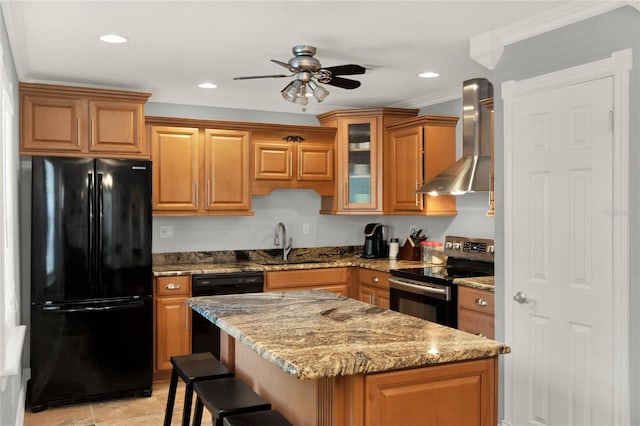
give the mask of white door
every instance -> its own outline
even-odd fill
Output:
[[[511,328],[509,343],[513,350],[509,360],[506,408],[507,422],[514,425],[613,425],[613,359],[612,352],[613,300],[612,233],[613,139],[612,127],[613,77],[609,77],[520,96],[512,101],[512,223],[510,288],[512,292],[507,298],[511,315],[505,319]]]

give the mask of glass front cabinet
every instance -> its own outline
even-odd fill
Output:
[[[382,195],[383,185],[383,148],[387,138],[385,126],[399,120],[417,116],[417,110],[409,109],[380,108],[376,109],[334,111],[318,116],[322,126],[337,127],[337,175],[335,192],[333,196],[323,197],[321,213],[336,214],[382,214],[383,208],[383,199]]]

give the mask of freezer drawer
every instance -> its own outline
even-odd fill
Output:
[[[151,395],[152,377],[152,301],[150,297],[142,300],[114,301],[57,305],[33,305],[31,313],[31,361],[30,400],[33,412],[54,405],[135,394]]]

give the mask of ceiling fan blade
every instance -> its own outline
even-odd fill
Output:
[[[335,66],[323,68],[329,71],[334,75],[349,75],[364,74],[367,69],[359,65],[351,64],[347,64],[345,65]]]
[[[355,89],[361,86],[361,82],[359,81],[333,76],[330,81],[323,83],[330,85],[338,87],[345,89]]]
[[[269,75],[251,76],[235,77],[232,79],[237,80],[245,80],[252,79],[271,78],[278,78],[289,77],[288,75],[280,74],[278,75]]]
[[[300,72],[300,69],[293,67],[287,63],[272,59],[271,60],[271,61],[283,67],[287,68],[290,72],[295,73]]]

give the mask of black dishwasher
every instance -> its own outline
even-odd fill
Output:
[[[193,297],[262,292],[264,279],[262,272],[235,272],[231,273],[224,273],[202,274],[192,276],[192,293]],[[216,358],[220,358],[220,329],[197,312],[192,312],[192,353],[207,352],[211,352]]]

